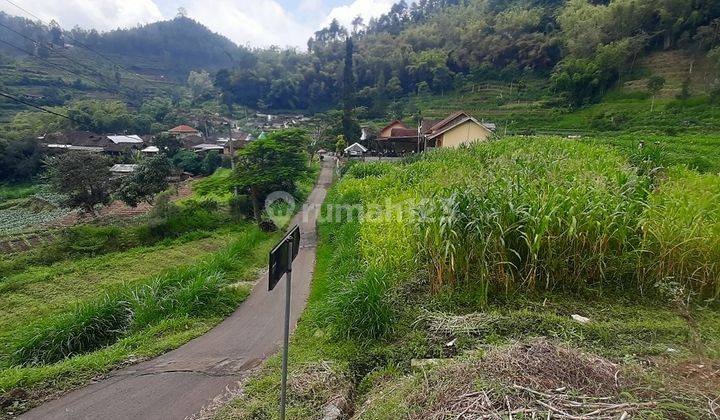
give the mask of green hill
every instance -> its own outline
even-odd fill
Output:
[[[3,91],[39,106],[63,105],[75,99],[119,99],[132,105],[140,105],[145,98],[156,96],[177,97],[179,85],[184,84],[190,70],[204,70],[213,71],[242,62],[248,52],[228,39],[211,31],[199,23],[184,17],[137,27],[101,33],[76,29],[69,31],[0,12],[0,85]],[[28,109],[23,105],[7,100],[0,100],[0,122],[7,122],[16,112]]]

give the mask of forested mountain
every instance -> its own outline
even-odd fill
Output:
[[[636,70],[635,65],[642,56],[657,51],[679,49],[720,63],[720,2],[700,0],[421,0],[409,5],[403,1],[396,3],[388,13],[365,24],[359,19],[354,20],[352,28],[343,28],[336,22],[318,32],[308,41],[308,53],[284,50],[263,50],[255,53],[255,61],[217,74],[216,85],[224,91],[226,100],[253,107],[290,108],[315,108],[324,104],[335,104],[340,98],[344,41],[349,35],[355,39],[354,59],[358,105],[366,107],[368,117],[384,115],[396,99],[407,93],[427,91],[439,94],[473,83],[495,80],[519,80],[529,77],[541,77],[552,81],[553,90],[569,106],[579,106],[595,101],[623,76]]]
[[[200,23],[183,16],[179,16],[171,20],[157,22],[128,29],[121,29],[100,33],[95,30],[87,30],[77,27],[66,32],[53,21],[48,26],[40,22],[13,16],[0,12],[0,38],[5,42],[0,44],[0,54],[10,57],[22,58],[28,55],[24,50],[45,59],[55,55],[69,54],[81,58],[89,51],[94,51],[107,56],[117,61],[119,65],[144,73],[184,80],[190,70],[204,69],[211,70],[242,64],[244,59],[251,52],[238,46],[225,37],[211,31]],[[94,57],[98,61],[103,62],[104,60]]]
[[[172,20],[156,22],[130,29],[120,29],[100,34],[95,31],[86,31],[75,28],[71,31],[72,39],[78,40],[93,48],[105,53],[119,55],[131,60],[138,58],[154,59],[159,66],[156,70],[177,76],[183,81],[189,71],[200,69],[215,70],[235,65],[242,65],[250,54],[248,50],[238,46],[227,38],[211,31],[200,23],[186,17],[179,16]],[[147,72],[153,72],[152,68],[138,68]],[[140,67],[139,65],[127,63],[134,67]]]

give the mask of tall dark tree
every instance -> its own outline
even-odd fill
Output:
[[[135,207],[142,201],[152,204],[154,199],[157,194],[168,188],[169,184],[168,179],[172,172],[172,162],[163,154],[158,155],[147,159],[142,162],[133,173],[123,179],[118,191],[118,197],[124,202],[130,206]]]
[[[345,56],[343,74],[343,114],[342,118],[343,134],[348,143],[353,143],[359,140],[361,134],[361,130],[353,115],[353,111],[355,95],[355,80],[353,70],[353,55],[354,47],[352,37],[347,37],[346,41]]]
[[[73,208],[81,208],[84,212],[96,215],[96,206],[110,203],[115,184],[111,176],[110,169],[112,161],[109,157],[95,153],[85,152],[69,152],[46,159],[47,171],[46,175],[52,190],[65,196],[63,205]]]

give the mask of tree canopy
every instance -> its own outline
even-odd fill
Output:
[[[268,193],[275,191],[283,191],[293,194],[295,190],[295,181],[309,170],[307,154],[304,150],[309,139],[307,134],[304,130],[296,129],[287,129],[268,134],[265,138],[256,140],[248,144],[248,146],[238,152],[238,159],[235,174],[235,180],[238,187],[248,192],[253,202],[254,214],[256,219],[260,219],[261,213],[260,203]]]
[[[353,73],[357,93],[355,103],[368,109],[368,116],[384,116],[398,95],[425,90],[438,93],[469,83],[492,79],[514,79],[528,73],[544,76],[553,74],[557,90],[576,106],[595,100],[614,84],[622,74],[630,71],[640,55],[656,50],[681,48],[705,54],[720,45],[720,5],[716,2],[700,2],[692,0],[612,0],[608,1],[558,0],[501,1],[497,0],[422,0],[409,5],[403,1],[395,4],[389,12],[365,24],[358,21],[350,32],[335,20],[310,38],[307,53],[274,48],[252,51],[253,58],[223,74],[215,85],[222,90],[226,100],[253,107],[259,105],[277,109],[300,108],[316,109],[340,103],[344,99],[347,61],[345,40],[351,35],[353,40]]]
[[[79,152],[70,152],[51,157],[46,160],[47,169],[46,176],[52,189],[65,197],[64,205],[71,208],[80,207],[84,212],[95,214],[96,206],[107,204],[111,201],[111,195],[115,183],[112,178],[110,171],[112,160],[108,157],[97,153]]]

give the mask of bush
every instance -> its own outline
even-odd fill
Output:
[[[194,175],[198,175],[202,173],[202,158],[198,154],[191,151],[185,150],[181,150],[173,156],[173,162],[176,167],[185,172],[188,172]]]
[[[155,202],[151,210],[150,215],[152,218],[165,219],[176,216],[180,211],[180,207],[172,201],[177,194],[177,190],[173,188],[159,193],[155,198]]]
[[[120,296],[107,295],[100,300],[78,306],[70,312],[54,317],[43,320],[29,327],[18,335],[10,339],[9,344],[12,365],[39,365],[53,363],[76,354],[81,354],[92,351],[112,343],[125,333],[132,320],[132,313],[129,303]]]
[[[252,218],[253,214],[253,204],[251,199],[246,195],[238,195],[231,197],[229,203],[230,213],[232,217],[236,220]]]
[[[201,170],[202,174],[207,175],[211,175],[219,168],[223,165],[223,159],[219,152],[211,151],[207,152],[202,160],[201,166]]]
[[[384,272],[376,270],[370,270],[358,278],[351,279],[340,284],[338,289],[331,295],[329,316],[336,334],[344,338],[360,340],[375,339],[382,337],[390,330],[392,323],[392,310],[388,300],[388,293],[389,283]]]
[[[81,225],[69,228],[62,233],[59,247],[74,253],[90,255],[94,255],[111,251],[121,249],[124,233],[121,228],[114,226],[102,226]]]

